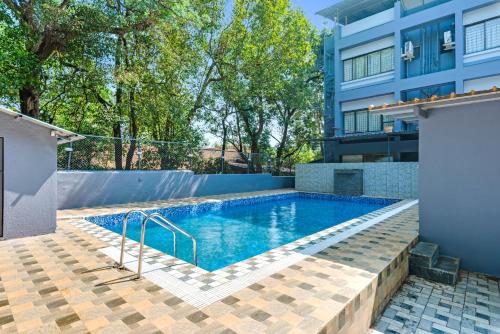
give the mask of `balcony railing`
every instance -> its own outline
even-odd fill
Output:
[[[395,19],[395,11],[394,7],[373,15],[346,25],[343,25],[341,29],[341,37],[343,38],[372,28],[392,21]]]

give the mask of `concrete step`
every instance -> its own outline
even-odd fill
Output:
[[[420,277],[441,283],[452,285],[454,285],[457,283],[459,275],[460,259],[446,256],[439,256],[437,263],[433,267],[429,267],[414,265],[410,265],[410,274],[416,275]]]
[[[427,268],[430,268],[436,265],[439,257],[439,245],[427,242],[419,242],[414,248],[410,250],[410,256],[409,260],[410,266],[415,266]]]

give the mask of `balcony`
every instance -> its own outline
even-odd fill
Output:
[[[395,19],[395,11],[394,7],[388,9],[373,15],[365,18],[346,25],[341,25],[341,37],[343,38],[372,28],[392,21]]]
[[[407,16],[418,12],[450,1],[452,0],[402,0],[401,3],[401,15],[403,16]]]

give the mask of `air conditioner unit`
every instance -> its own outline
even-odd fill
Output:
[[[412,42],[411,41],[407,41],[404,45],[404,52],[402,49],[402,53],[401,57],[406,61],[410,61],[410,62],[415,58],[414,51],[414,47]]]
[[[455,49],[455,43],[453,40],[451,31],[445,31],[444,34],[444,42],[443,47],[446,51]]]

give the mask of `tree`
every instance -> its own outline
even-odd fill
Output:
[[[17,73],[18,89],[21,113],[35,117],[39,117],[40,109],[40,98],[44,77],[44,67],[60,55],[66,52],[70,44],[81,38],[85,37],[97,27],[103,26],[108,27],[105,16],[95,7],[83,2],[75,2],[64,0],[59,2],[51,1],[26,1],[4,0],[3,16],[9,18],[10,22],[18,25],[14,28],[23,36],[22,42],[23,59],[21,63],[23,69]]]
[[[288,122],[293,118],[293,114],[304,112],[303,108],[306,104],[299,100],[307,97],[307,91],[301,89],[305,84],[306,78],[300,76],[314,64],[313,36],[314,32],[310,24],[301,12],[292,9],[288,0],[237,0],[234,5],[232,23],[225,37],[225,42],[228,46],[228,50],[218,65],[219,74],[223,78],[221,86],[221,95],[226,104],[234,107],[248,142],[251,154],[260,155],[269,144],[269,138],[273,131],[270,126],[275,118],[281,123],[285,122],[285,137],[288,133]],[[282,104],[286,98],[303,91],[295,100],[296,105],[292,106]],[[281,155],[286,145],[286,139],[279,149]]]
[[[236,0],[230,20],[225,20],[224,0],[159,0],[74,0],[1,0],[0,5],[0,96],[1,102],[20,109],[24,113],[77,132],[117,137],[108,152],[113,153],[115,169],[133,169],[138,143],[137,139],[190,143],[190,145],[164,144],[149,152],[157,155],[163,169],[183,166],[183,161],[203,139],[203,132],[208,130],[220,136],[223,149],[229,144],[237,149],[254,170],[261,170],[260,161],[252,162],[263,154],[271,154],[280,161],[301,151],[307,137],[317,132],[317,80],[309,80],[317,73],[310,69],[314,59],[315,33],[301,12],[292,9],[288,0]]]

